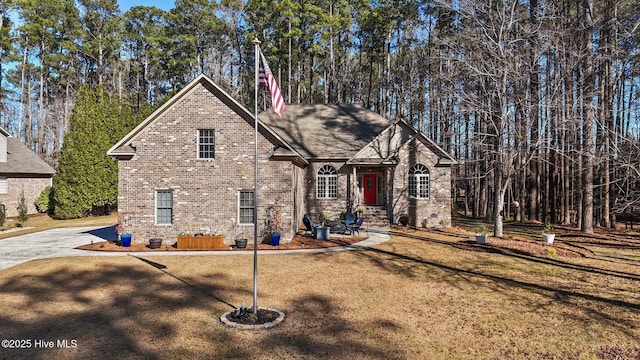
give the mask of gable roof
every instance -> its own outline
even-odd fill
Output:
[[[113,156],[131,156],[135,155],[135,149],[130,145],[137,135],[143,131],[150,124],[164,113],[170,109],[181,100],[190,94],[198,85],[202,85],[221,101],[235,112],[242,118],[249,123],[252,128],[255,124],[255,118],[253,114],[213,82],[210,78],[203,74],[201,74],[182,89],[156,110],[107,151],[107,154]],[[280,150],[277,155],[284,157],[284,155],[291,159],[300,157],[288,144],[267,126],[258,120],[258,132],[265,137],[275,145]]]
[[[397,122],[402,126],[413,131],[417,139],[421,141],[426,147],[439,157],[438,166],[450,166],[458,163],[447,151],[442,148],[434,141],[428,137],[424,133],[417,130],[406,122],[402,120]]]
[[[270,127],[296,151],[306,159],[328,159],[345,160],[352,157],[391,124],[389,120],[357,104],[288,104],[281,119],[275,112],[269,110],[262,113],[258,116],[264,123]]]
[[[11,136],[4,129],[0,128],[0,136],[6,136],[7,144],[7,162],[0,162],[0,174],[27,175],[47,175],[51,176],[55,174],[55,170],[24,144],[17,139]]]
[[[454,158],[423,133],[413,127],[403,120],[398,120],[383,131],[373,140],[347,161],[348,164],[372,165],[395,164],[398,160],[397,156],[399,151],[410,139],[415,138],[438,157],[438,166],[450,166],[457,163]]]

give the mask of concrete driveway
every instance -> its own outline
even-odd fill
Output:
[[[82,227],[54,229],[25,235],[20,235],[0,240],[0,270],[5,269],[32,260],[48,258],[76,256],[124,256],[128,254],[143,255],[147,256],[156,255],[170,256],[175,255],[203,255],[214,254],[219,255],[252,254],[253,250],[241,251],[181,251],[159,252],[110,252],[78,250],[76,247],[94,242],[117,239],[115,225],[107,227]],[[333,248],[319,249],[277,250],[260,250],[259,253],[271,253],[328,252],[350,250],[373,246],[388,240],[388,229],[367,229],[368,239],[353,245]]]
[[[96,252],[73,249],[78,246],[91,243],[91,241],[98,242],[108,240],[114,240],[117,236],[114,225],[109,227],[86,227],[64,228],[54,229],[30,234],[14,236],[0,241],[0,270],[28,261],[38,259],[58,257],[77,256],[96,256]],[[98,255],[119,255],[117,254],[105,252]]]

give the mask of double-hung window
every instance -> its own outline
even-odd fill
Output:
[[[409,173],[409,181],[408,188],[410,197],[420,199],[429,199],[429,171],[427,167],[421,164],[416,164],[410,168]]]
[[[239,191],[238,196],[238,224],[254,224],[254,192],[249,190],[250,191]]]
[[[337,170],[333,166],[325,165],[318,170],[316,180],[317,198],[337,198]]]
[[[172,191],[168,190],[156,190],[156,225],[168,225],[172,224],[173,206]]]
[[[199,129],[198,132],[198,159],[213,159],[215,154],[215,130],[211,129]]]

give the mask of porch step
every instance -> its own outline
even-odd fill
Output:
[[[374,226],[372,227],[381,226],[388,226],[390,223],[388,218],[387,213],[386,207],[382,206],[366,206],[364,211],[361,215],[364,220],[365,226],[369,227]]]

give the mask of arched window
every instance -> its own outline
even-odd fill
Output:
[[[421,164],[416,164],[410,168],[409,173],[409,196],[414,198],[421,199],[429,199],[429,169],[425,166]]]
[[[325,165],[318,170],[316,179],[317,189],[317,198],[337,198],[337,170],[333,166]]]

